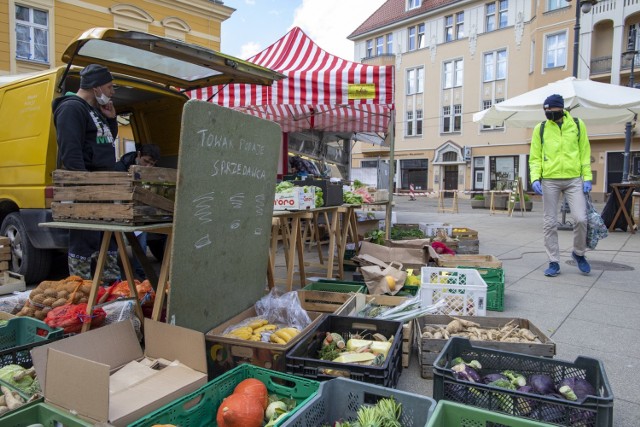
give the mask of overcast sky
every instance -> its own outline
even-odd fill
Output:
[[[319,46],[330,53],[348,60],[353,60],[353,43],[346,38],[350,34],[386,1],[384,0],[224,0],[225,5],[236,9],[229,19],[222,23],[222,35],[221,52],[246,60],[275,42],[292,28],[298,26]]]

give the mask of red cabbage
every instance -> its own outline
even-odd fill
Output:
[[[578,377],[569,377],[562,380],[558,385],[557,389],[563,396],[569,400],[583,400],[589,395],[595,396],[596,394],[595,388],[586,380]]]
[[[550,376],[543,374],[532,374],[529,379],[529,384],[532,388],[534,393],[542,395],[548,395],[555,392],[555,389],[553,380]]]

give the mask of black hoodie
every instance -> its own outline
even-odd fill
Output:
[[[59,150],[58,158],[62,167],[68,170],[89,171],[113,171],[115,164],[115,139],[118,129],[117,120],[106,118],[100,111],[95,109],[83,99],[72,93],[67,93],[65,96],[55,99],[52,106]]]

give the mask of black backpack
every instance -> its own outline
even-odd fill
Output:
[[[541,146],[543,145],[544,141],[543,135],[546,122],[546,121],[541,122],[539,133],[540,135]],[[578,141],[580,138],[580,132],[581,132],[580,128],[579,119],[574,117],[573,119],[576,124],[578,131]]]

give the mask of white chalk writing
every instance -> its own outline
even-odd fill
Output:
[[[256,213],[258,216],[262,216],[264,212],[265,200],[265,196],[263,194],[255,196],[256,208]]]
[[[241,221],[239,220],[234,220],[231,224],[230,228],[233,230],[238,229],[240,227],[241,223]]]
[[[259,180],[265,180],[266,174],[265,170],[253,166],[245,165],[241,163],[222,160],[215,160],[213,166],[211,177],[226,175],[234,175],[247,176]]]
[[[264,155],[264,147],[263,145],[241,139],[239,145],[240,150],[254,155],[259,157]]]
[[[196,209],[194,215],[194,216],[198,218],[201,224],[204,224],[212,221],[211,217],[212,213],[211,205],[206,202],[214,201],[214,192],[210,192],[202,195],[193,200]]]
[[[241,209],[243,206],[245,195],[244,193],[237,193],[230,197],[230,201],[234,209]]]
[[[209,133],[207,129],[202,130],[195,132],[200,135],[201,143],[201,147],[215,148],[219,148],[231,150],[234,149],[234,142],[230,139],[225,136],[216,135]]]
[[[194,244],[195,248],[197,249],[201,249],[201,248],[211,244],[212,243],[208,234],[206,234],[206,235],[197,240]]]

